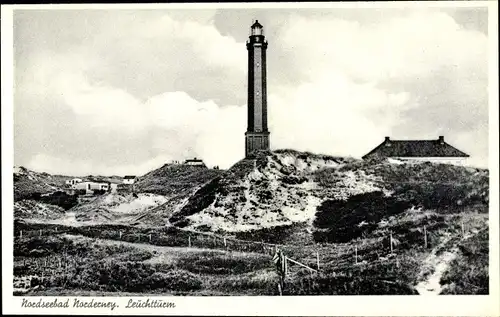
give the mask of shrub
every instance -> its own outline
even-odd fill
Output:
[[[100,189],[96,189],[98,190],[93,190],[93,194],[96,195],[104,195],[106,192],[106,190]]]
[[[442,211],[460,211],[467,206],[487,204],[487,195],[485,196],[483,192],[476,191],[473,184],[463,183],[444,183],[421,182],[417,183],[405,183],[394,185],[395,194],[413,205],[419,205],[429,209],[436,209]]]
[[[70,287],[94,290],[98,290],[140,292],[147,290],[162,289],[181,291],[187,291],[201,288],[202,282],[192,273],[180,270],[169,270],[165,272],[157,272],[156,267],[146,263],[126,261],[128,262],[113,262],[105,260],[104,260],[81,266],[68,273],[54,275],[48,282],[47,286],[60,286],[65,285]],[[162,269],[168,269],[168,266]]]
[[[299,277],[291,281],[285,282],[284,291],[284,295],[414,295],[418,293],[410,286],[404,283],[395,282],[366,276],[355,276],[337,275],[330,273],[322,273],[315,275],[307,275]]]
[[[241,291],[248,295],[253,292],[258,295],[271,295],[276,293],[277,274],[274,271],[264,270],[254,271],[246,274],[234,275],[230,275],[222,279],[214,279],[209,282],[210,288],[219,289],[226,291],[232,291],[232,295],[236,291]]]
[[[14,256],[30,256],[37,257],[46,256],[55,253],[59,252],[65,248],[67,248],[73,244],[72,241],[64,238],[56,237],[33,237],[16,241],[14,244]]]
[[[264,268],[269,266],[269,259],[267,256],[259,254],[252,254],[248,256],[240,256],[238,257],[232,254],[231,254],[206,251],[180,258],[177,263],[177,266],[185,269],[191,272],[213,274],[237,274],[249,272]]]
[[[59,206],[66,210],[67,210],[73,207],[78,203],[77,199],[77,195],[69,195],[64,192],[60,191],[55,192],[51,194],[52,195],[44,196],[40,196],[39,198],[35,199],[44,203],[55,205]]]
[[[110,262],[103,260],[91,265],[87,265],[84,270],[83,274],[96,281],[98,285],[102,285],[111,290],[118,291],[141,291],[144,287],[144,282],[154,271],[151,266],[140,262]]]
[[[86,194],[86,190],[84,189],[76,189],[75,191],[75,195],[77,196],[84,195]]]
[[[187,203],[179,212],[172,215],[170,219],[172,223],[182,220],[186,217],[194,214],[208,207],[213,202],[218,191],[219,187],[220,178],[215,178],[202,187],[192,196],[190,198]]]
[[[237,239],[246,240],[261,241],[267,243],[277,243],[281,244],[286,242],[295,232],[301,228],[302,224],[293,224],[289,225],[285,225],[272,227],[267,227],[259,229],[254,229],[246,231],[239,232],[235,232],[235,236]]]
[[[145,286],[150,289],[165,289],[179,291],[187,291],[200,289],[202,285],[201,280],[197,276],[192,273],[182,270],[173,270],[166,272],[156,272],[149,276],[145,282]]]
[[[35,193],[31,193],[30,199],[37,201],[39,201],[40,200],[42,196],[41,197],[41,193],[37,192],[33,192]]]
[[[260,202],[265,202],[269,201],[273,199],[273,194],[271,190],[265,189],[266,190],[261,190],[257,192],[257,196]],[[263,188],[267,188],[269,187],[265,187]]]
[[[409,203],[394,197],[385,197],[382,192],[377,191],[351,196],[347,201],[341,200],[326,200],[318,207],[314,224],[318,228],[327,230],[319,230],[314,233],[314,239],[318,242],[347,242],[362,236],[364,232],[368,233],[377,228],[377,223],[385,217],[403,212],[410,207]],[[366,225],[360,226],[363,221]]]
[[[14,263],[14,264],[13,268],[14,276],[18,276],[27,275],[30,269],[29,265],[25,265],[21,263]]]
[[[153,257],[153,255],[151,252],[144,250],[137,250],[136,252],[121,255],[118,259],[123,261],[127,261],[138,262],[147,260]]]
[[[473,237],[459,244],[460,254],[450,263],[449,270],[444,273],[440,282],[443,285],[447,285],[441,294],[461,294],[466,295],[489,294],[489,239],[488,230],[483,230]]]

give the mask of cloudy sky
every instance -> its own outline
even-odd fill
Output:
[[[171,160],[180,160],[193,155],[202,158],[209,164],[227,168],[244,156],[244,135],[246,124],[247,51],[245,45],[252,20],[257,19],[263,24],[268,42],[268,106],[272,148],[289,148],[327,154],[361,157],[389,136],[396,139],[434,139],[443,134],[446,141],[471,155],[471,164],[487,167],[488,153],[488,54],[487,9],[478,8],[346,9],[323,9],[91,10],[15,10],[14,15],[14,62],[15,82],[14,111],[14,163],[37,170],[70,175],[106,174],[142,174]]]

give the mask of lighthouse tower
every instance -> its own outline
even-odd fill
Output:
[[[245,154],[247,158],[255,150],[269,150],[269,133],[267,125],[267,100],[266,77],[266,51],[268,44],[263,33],[263,26],[256,20],[251,27],[251,32],[246,45],[248,52],[248,121],[247,130],[245,134]]]

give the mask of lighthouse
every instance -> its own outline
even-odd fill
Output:
[[[245,156],[248,157],[253,152],[257,150],[269,150],[269,134],[267,123],[267,99],[266,76],[266,52],[268,44],[265,38],[262,25],[256,20],[251,27],[250,32],[249,40],[247,40],[246,45],[248,52],[248,98],[247,102],[248,110],[247,130],[245,134]]]

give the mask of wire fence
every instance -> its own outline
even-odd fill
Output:
[[[18,239],[36,237],[42,237],[66,234],[80,235],[92,238],[104,239],[161,246],[202,248],[241,252],[254,252],[273,255],[277,248],[281,248],[285,245],[271,243],[237,239],[233,237],[172,227],[159,228],[155,229],[139,229],[123,226],[95,226],[75,227],[59,225],[46,225],[35,229],[30,227],[30,225],[23,225],[15,229],[15,238]]]
[[[253,252],[274,256],[279,251],[283,251],[288,262],[313,272],[321,272],[323,268],[333,261],[335,261],[334,269],[339,271],[351,267],[375,262],[394,261],[399,267],[398,252],[408,248],[419,247],[426,249],[434,248],[440,240],[439,234],[435,233],[425,225],[410,233],[402,234],[396,234],[391,231],[387,232],[387,236],[379,237],[370,243],[359,241],[350,242],[348,246],[337,246],[333,244],[324,246],[317,245],[308,246],[305,252],[298,251],[299,246],[288,245],[238,239],[229,236],[174,227],[168,227],[152,229],[138,228],[121,225],[103,225],[75,227],[62,225],[48,224],[36,224],[18,223],[15,227],[15,240],[27,238],[52,236],[64,234],[79,235],[94,238],[171,247],[180,247],[213,249],[236,252]],[[466,223],[461,221],[459,230],[460,236],[465,237],[468,232]],[[335,248],[343,248],[343,253],[336,252]]]
[[[278,295],[294,293],[297,287],[305,294],[311,294],[317,292],[318,284],[314,277],[325,272],[331,278],[335,278],[336,274],[348,270],[363,270],[369,265],[385,265],[392,272],[398,271],[408,260],[403,254],[404,249],[402,241],[409,236],[395,234],[391,231],[387,232],[387,237],[379,237],[368,243],[364,241],[355,241],[346,246],[324,245],[311,246],[302,252],[294,252],[300,246],[295,246],[238,239],[214,233],[202,232],[174,227],[169,227],[153,229],[146,229],[115,225],[106,225],[75,227],[61,225],[19,224],[15,228],[15,240],[37,237],[44,237],[64,234],[81,235],[86,237],[160,246],[212,249],[239,252],[254,252],[273,256],[274,265],[278,277],[278,281],[276,290]],[[51,257],[19,257],[16,262],[21,264],[24,268],[28,267],[30,272],[37,274],[42,281],[50,275],[56,275],[70,268],[78,265],[78,259],[64,254]],[[417,239],[416,245],[424,249],[435,249],[437,233],[432,239],[433,230],[424,225],[414,232],[412,237]],[[467,224],[461,221],[458,236],[464,238],[468,235]],[[396,282],[380,280],[385,283],[392,284]],[[339,252],[335,252],[335,248],[343,249]]]

